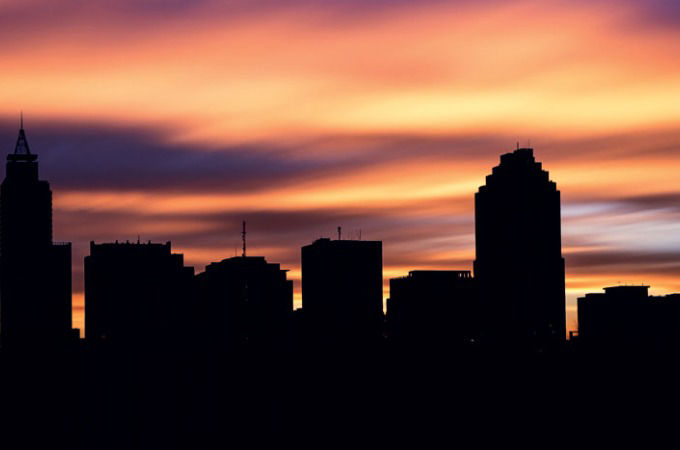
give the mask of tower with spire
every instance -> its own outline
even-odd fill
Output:
[[[20,120],[20,128],[18,137],[14,152],[13,154],[8,155],[8,160],[20,160],[33,161],[37,160],[37,155],[32,154],[28,145],[23,124],[23,113],[21,113]]]
[[[0,187],[0,344],[4,347],[28,344],[48,345],[66,341],[71,334],[71,243],[52,243],[52,193],[48,182],[38,178],[38,155],[31,152],[23,125],[23,113],[20,128],[14,151],[7,156],[6,175]]]

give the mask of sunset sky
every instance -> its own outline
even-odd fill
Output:
[[[282,264],[294,281],[296,305],[300,303],[300,247],[322,236],[334,236],[340,224],[346,237],[383,240],[385,296],[389,279],[415,269],[471,269],[474,256],[474,193],[502,154],[528,142],[562,193],[563,250],[567,267],[568,327],[575,328],[575,297],[617,283],[647,283],[654,295],[680,291],[680,4],[676,1],[591,1],[221,0],[0,0],[0,148],[12,152],[22,109],[31,150],[40,155],[41,177],[50,181],[54,194],[54,240],[74,242],[74,326],[83,327],[83,260],[90,241],[137,240],[169,241],[198,272],[207,264],[233,255],[240,242],[240,221],[248,220],[249,252]]]

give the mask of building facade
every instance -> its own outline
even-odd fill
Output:
[[[436,348],[467,345],[475,341],[480,333],[477,306],[477,299],[474,281],[470,271],[426,270],[409,271],[408,276],[390,279],[390,296],[387,302],[387,322],[390,340],[399,344]]]
[[[71,243],[53,243],[52,238],[52,193],[48,182],[39,179],[37,154],[31,153],[22,124],[14,152],[7,156],[6,175],[0,189],[0,325],[3,346],[33,344],[45,346],[67,342],[75,336],[72,326],[71,297]]]
[[[560,193],[540,162],[535,161],[532,148],[523,148],[501,156],[499,163],[486,178],[486,182],[475,195],[475,221],[476,255],[474,271],[480,290],[484,319],[487,324],[486,339],[497,344],[509,343],[532,346],[540,348],[561,343],[565,338],[565,276],[561,245]]]
[[[384,319],[382,297],[382,241],[336,240],[322,238],[309,245],[302,247],[302,298],[304,321],[309,331],[321,339],[339,343],[377,339],[381,337]]]
[[[603,288],[604,293],[589,293],[577,300],[578,312],[578,341],[592,348],[602,346],[629,350],[636,347],[646,348],[664,346],[680,346],[680,331],[677,326],[680,315],[680,294],[671,294],[663,296],[650,296],[648,292],[649,286],[641,285],[623,285]]]
[[[85,338],[92,343],[108,343],[113,345],[158,346],[173,346],[178,344],[188,332],[190,306],[193,290],[193,267],[184,267],[183,254],[174,254],[171,250],[171,243],[98,243],[90,242],[90,255],[85,257]]]
[[[214,344],[221,347],[230,347],[238,345],[249,345],[269,348],[284,339],[292,318],[293,304],[293,282],[287,279],[287,270],[281,270],[279,264],[267,263],[264,257],[241,256],[226,259],[208,265],[205,271],[196,275],[196,316],[201,328],[200,334],[207,340],[206,344]]]

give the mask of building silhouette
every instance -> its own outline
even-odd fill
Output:
[[[338,344],[364,342],[381,338],[384,318],[382,304],[382,241],[338,240],[322,238],[309,245],[302,247],[302,300],[304,320],[307,329],[316,340]]]
[[[562,342],[565,338],[565,306],[564,261],[561,252],[560,194],[550,176],[535,159],[531,148],[522,148],[501,156],[499,163],[486,178],[486,182],[475,195],[475,217],[476,259],[474,263],[474,274],[479,284],[484,317],[487,324],[486,339],[499,344],[541,348]]]
[[[287,279],[287,270],[282,270],[279,264],[267,263],[264,257],[244,256],[229,258],[208,265],[205,271],[196,275],[196,300],[197,316],[201,329],[200,334],[209,342],[226,348],[246,344],[268,348],[282,341],[292,318],[293,304],[293,282]]]
[[[387,323],[390,339],[398,344],[437,347],[447,347],[464,345],[474,341],[480,335],[475,284],[470,271],[428,270],[409,271],[408,276],[390,279],[390,296],[387,302]]]
[[[648,292],[649,286],[639,285],[637,286],[616,286],[603,288],[604,293],[589,293],[577,300],[578,314],[578,339],[580,344],[589,346],[628,349],[639,347],[648,349],[666,346],[677,346],[680,342],[680,331],[677,324],[680,319],[680,294],[671,294],[664,296],[650,296]]]
[[[107,243],[97,244],[90,242],[90,255],[85,257],[85,327],[86,339],[91,343],[104,342],[116,345],[155,346],[168,346],[177,344],[180,339],[189,332],[186,327],[193,287],[193,267],[184,267],[182,254],[172,254],[171,243]]]
[[[649,296],[649,318],[645,328],[649,331],[645,333],[651,340],[651,345],[656,348],[672,347],[675,352],[680,345],[680,327],[678,327],[678,321],[680,321],[680,292],[661,296]]]
[[[648,290],[650,286],[615,286],[604,288],[604,293],[589,293],[582,297],[577,299],[579,332],[578,336],[580,341],[601,342],[621,342],[632,339],[645,328],[643,325],[646,307],[649,302]]]
[[[14,153],[7,155],[6,175],[0,188],[0,323],[3,346],[38,344],[46,346],[64,343],[78,335],[72,330],[71,313],[71,243],[53,243],[52,238],[52,193],[48,182],[39,179],[37,155],[30,151],[22,122]]]
[[[679,374],[676,356],[680,347],[680,294],[649,296],[649,286],[614,286],[578,299],[579,335],[566,345],[551,347],[564,339],[564,261],[561,254],[559,191],[528,148],[506,154],[476,195],[476,246],[475,277],[468,271],[416,270],[390,281],[386,345],[369,345],[383,337],[382,242],[320,239],[302,248],[302,308],[293,312],[293,286],[286,271],[260,257],[245,257],[245,223],[243,228],[243,256],[213,262],[198,276],[167,243],[90,243],[90,254],[85,259],[86,345],[53,345],[76,340],[71,325],[71,246],[52,242],[52,207],[49,183],[39,179],[37,156],[30,151],[22,125],[14,152],[8,156],[6,177],[0,187],[0,397],[4,414],[0,425],[3,442],[21,442],[25,448],[214,448],[308,442],[318,445],[333,441],[399,443],[412,440],[490,447],[562,444],[564,423],[574,423],[570,434],[575,446],[596,440],[610,446],[619,434],[629,445],[636,432],[648,447],[667,427],[670,441],[676,437],[674,417],[667,412],[677,390]],[[522,350],[530,348],[558,350],[542,353]]]

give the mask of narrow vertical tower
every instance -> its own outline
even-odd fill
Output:
[[[71,333],[71,244],[52,244],[52,195],[48,181],[39,180],[37,155],[30,152],[22,122],[14,152],[7,156],[6,176],[0,187],[0,334],[2,347],[35,343],[48,345],[64,341]]]
[[[500,164],[486,178],[486,185],[480,187],[475,196],[476,259],[474,264],[475,276],[480,286],[487,337],[497,343],[522,344],[541,349],[565,340],[565,306],[564,261],[561,250],[560,194],[550,176],[535,159],[531,148],[519,148],[515,151],[502,155]]]
[[[242,257],[246,258],[246,221],[242,221],[242,231],[241,235],[242,239]]]

